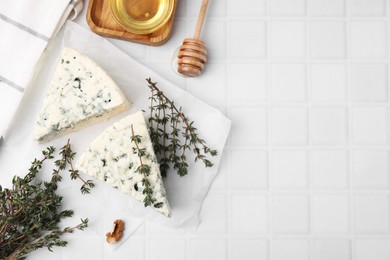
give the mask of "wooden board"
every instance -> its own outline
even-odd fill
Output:
[[[100,35],[143,44],[154,46],[162,45],[169,39],[172,29],[174,19],[174,15],[176,7],[176,0],[174,4],[174,9],[171,17],[165,25],[160,29],[150,34],[144,35],[140,35],[131,33],[124,30],[114,19],[111,14],[110,6],[109,5],[109,1],[103,0],[89,0],[86,18],[88,24],[92,31]]]

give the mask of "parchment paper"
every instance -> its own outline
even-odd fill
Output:
[[[24,175],[29,166],[29,162],[39,155],[41,150],[47,146],[52,145],[59,148],[70,138],[73,148],[78,154],[76,160],[100,132],[116,121],[131,113],[148,108],[148,99],[150,92],[145,79],[151,77],[153,81],[157,81],[160,88],[179,105],[183,106],[184,111],[190,119],[195,121],[200,136],[212,147],[218,150],[219,156],[211,158],[215,166],[211,168],[205,168],[200,164],[190,164],[190,175],[180,178],[176,173],[170,172],[164,181],[172,211],[172,218],[167,218],[144,206],[131,197],[95,180],[96,186],[89,195],[81,195],[79,189],[82,183],[65,177],[59,190],[64,197],[64,208],[74,209],[77,217],[90,218],[90,229],[94,230],[100,238],[105,239],[105,233],[111,230],[113,221],[120,218],[126,222],[125,238],[122,243],[145,221],[151,222],[166,227],[185,229],[196,228],[199,223],[199,213],[204,199],[217,172],[223,150],[230,128],[231,122],[221,112],[199,100],[133,59],[103,38],[72,22],[68,22],[64,32],[57,41],[52,43],[47,51],[30,93],[26,94],[15,120],[8,135],[0,146],[0,185],[5,186],[10,186],[13,174]],[[71,47],[85,54],[98,63],[119,85],[132,104],[129,110],[109,120],[83,129],[46,144],[38,144],[33,141],[32,126],[42,103],[43,98],[57,64],[62,46]],[[51,167],[47,167],[46,171],[50,172]],[[90,178],[83,173],[83,178]],[[117,244],[111,248],[117,248]]]

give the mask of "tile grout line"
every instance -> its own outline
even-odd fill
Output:
[[[330,21],[334,20],[343,21],[347,21],[348,19],[345,14],[337,16],[328,16],[324,15],[312,16],[308,15],[308,19],[315,21]],[[273,16],[269,15],[268,17],[273,20],[278,21],[288,20],[293,21],[300,21],[305,20],[306,15],[285,15]],[[350,18],[356,21],[384,21],[387,19],[385,15],[381,16],[368,16],[370,15],[362,16],[364,15],[359,16],[355,15],[356,16],[350,16]],[[249,21],[262,20],[266,21],[268,18],[265,17],[263,18],[254,15],[252,16],[247,16],[243,18],[239,16],[234,16],[229,20],[234,21],[238,21],[245,20]],[[210,17],[209,20],[214,21],[222,21],[226,19],[223,17]],[[194,19],[195,21],[196,17],[190,17],[189,19]]]
[[[186,33],[186,37],[192,37],[192,33],[189,27],[192,19],[196,19],[196,17],[190,17],[188,16],[189,10],[189,1],[187,1],[186,4],[186,17],[184,25],[186,29],[185,31]],[[191,259],[191,247],[193,238],[191,234],[188,232],[187,231],[185,235],[186,239],[186,258],[187,260]],[[192,94],[191,90],[191,86],[190,82],[191,78],[186,78],[185,76],[185,91]]]
[[[265,0],[265,16],[266,20],[265,45],[265,85],[266,83],[265,90],[266,98],[265,102],[266,106],[266,117],[267,127],[266,131],[267,141],[265,146],[267,150],[267,187],[268,185],[267,194],[267,211],[268,209],[266,220],[267,225],[266,229],[268,250],[267,255],[270,260],[274,259],[273,250],[274,245],[273,226],[274,225],[273,220],[273,186],[272,181],[273,183],[272,173],[273,169],[272,164],[273,157],[272,148],[272,114],[271,101],[272,97],[271,78],[270,74],[272,73],[270,58],[271,29],[272,23],[271,19],[270,0]]]
[[[227,188],[228,193],[225,194],[227,215],[226,220],[225,232],[227,232],[228,237],[226,241],[227,247],[227,259],[232,260],[232,238],[233,234],[232,229],[232,211],[233,213],[232,204],[233,192],[232,183],[232,174],[233,174],[231,165],[231,143],[230,138],[228,138],[226,148],[228,163],[227,176],[226,180]],[[226,98],[225,97],[226,107],[226,114],[231,115],[232,86],[230,82],[229,77],[231,70],[232,61],[231,56],[231,41],[227,40],[226,43],[226,68],[227,73],[225,77],[227,81],[227,90],[225,90]],[[231,9],[230,7],[233,0],[228,0],[230,1],[226,1],[226,28],[225,35],[226,39],[230,39],[231,37],[230,31],[231,25],[230,15]],[[232,121],[232,128],[234,127],[234,123]]]
[[[390,1],[388,0],[386,1],[385,2],[385,12],[386,18],[387,18],[385,23],[386,27],[386,34],[387,58],[386,70],[387,74],[386,80],[387,100],[387,113],[388,127],[390,124],[390,92],[389,88],[390,80],[390,46],[389,48],[390,42],[390,27],[389,29],[390,24],[389,20],[390,12]],[[387,152],[387,160],[390,161],[390,154],[388,149]],[[387,187],[390,187],[390,178],[388,178],[388,182]],[[390,140],[387,141],[390,142]],[[388,137],[389,139],[389,134]]]
[[[272,107],[298,107],[302,108],[309,107],[309,104],[302,102],[273,102]],[[231,105],[232,108],[267,108],[267,102],[263,101],[259,104],[251,103],[247,102],[246,104],[237,102],[239,104]],[[342,101],[334,102],[327,104],[324,102],[312,102],[312,106],[319,107],[344,107],[348,106],[348,102]],[[376,102],[376,104],[365,102],[353,102],[354,106],[369,107],[374,107],[374,108],[379,106],[383,107],[388,105],[388,102]],[[383,147],[387,147],[387,144],[362,144],[356,143],[358,144],[351,144],[354,146]],[[345,144],[319,144],[313,144],[313,146],[323,147],[340,146],[349,146]],[[292,147],[307,146],[307,144],[276,144],[275,146],[279,147],[288,146]],[[262,143],[257,146],[262,147]],[[239,147],[239,145],[230,145],[235,146]],[[347,64],[344,64],[346,68]],[[218,105],[224,105],[219,103]]]
[[[345,27],[346,49],[346,76],[345,80],[346,88],[347,100],[346,104],[348,109],[347,119],[348,125],[348,134],[347,139],[348,145],[347,152],[348,168],[347,172],[348,176],[349,204],[349,227],[349,234],[351,238],[349,241],[350,259],[353,260],[356,258],[355,253],[355,239],[354,229],[355,225],[354,222],[355,218],[354,211],[355,211],[354,204],[353,181],[353,141],[353,106],[352,97],[351,74],[351,49],[350,47],[352,43],[351,28],[351,20],[350,13],[348,9],[348,5],[350,0],[345,0],[345,9],[346,23]]]
[[[387,64],[388,62],[387,58],[363,58],[365,57],[359,58],[360,57],[354,58],[348,58],[350,59],[344,58],[321,58],[311,57],[309,62],[316,64],[332,64],[336,63],[340,64],[344,64],[349,61],[356,63],[360,63]],[[239,59],[217,58],[214,59],[213,64],[224,64],[229,61],[233,63],[240,64],[264,64],[268,63],[266,60],[268,58],[262,57],[264,58],[243,58]],[[284,64],[291,64],[302,63],[306,62],[306,58],[282,58],[274,57],[269,63]],[[165,60],[161,58],[154,59],[154,63],[165,63]],[[272,18],[270,18],[270,21],[264,21],[264,23],[273,22]],[[300,102],[295,102],[298,103]]]
[[[365,233],[357,235],[359,239],[371,239],[376,238],[390,240],[390,233],[370,233]],[[239,239],[247,238],[254,239],[262,239],[267,240],[270,236],[267,234],[251,234],[243,232],[234,235]],[[297,234],[291,233],[287,234],[281,234],[276,236],[277,239],[291,239],[296,237],[299,239],[304,239],[309,240],[311,236],[310,234],[296,233]],[[340,233],[334,234],[336,233],[322,233],[313,237],[326,238],[335,238],[335,237],[343,239],[351,239],[351,235],[347,233],[344,234]],[[214,234],[210,232],[205,232],[197,235],[193,235],[193,238],[198,239],[210,237],[213,238],[228,239],[229,235],[225,234]],[[166,235],[162,234],[158,234],[154,235],[149,235],[148,238],[153,239],[159,239],[166,238]],[[183,237],[182,233],[175,235],[170,235],[172,240],[178,239]],[[140,239],[147,236],[141,235],[134,235],[133,238]],[[322,193],[325,194],[326,192]]]
[[[312,205],[313,195],[312,197],[313,189],[313,182],[311,162],[312,151],[313,147],[312,136],[312,110],[311,71],[311,57],[312,59],[311,50],[311,23],[312,19],[309,16],[308,7],[306,4],[307,10],[306,8],[305,43],[306,54],[305,65],[305,85],[307,109],[306,111],[307,119],[307,149],[305,149],[307,161],[306,163],[307,177],[307,196],[307,204],[308,212],[306,213],[308,218],[308,231],[307,229],[309,240],[305,242],[308,246],[308,259],[314,259],[313,252],[314,235],[313,230]]]
[[[389,48],[390,42],[390,30],[389,26],[390,24],[389,20],[390,6],[389,1],[384,1],[385,7],[385,17],[387,18],[385,22],[386,32],[385,30],[386,36],[385,40],[387,48],[386,47],[387,62],[388,60],[386,67],[387,76],[386,80],[387,94],[387,110],[386,108],[387,116],[387,128],[388,130],[390,125],[390,93],[389,89],[390,77],[390,46]],[[390,140],[389,139],[389,129],[387,133],[387,144],[389,145]],[[386,157],[389,162],[390,156],[389,151],[387,149],[387,151]],[[389,172],[388,174],[388,181],[387,186],[388,188],[390,183]],[[390,200],[390,195],[387,195],[388,200]],[[390,213],[389,211],[388,214],[390,217]],[[390,211],[390,207],[389,210]]]
[[[305,67],[306,71],[305,77],[306,89],[306,101],[308,105],[307,112],[307,130],[308,146],[306,152],[307,164],[306,162],[307,172],[308,205],[308,229],[309,241],[306,241],[308,248],[308,258],[313,260],[313,229],[312,206],[312,202],[313,198],[312,193],[313,188],[312,169],[311,165],[312,135],[312,107],[311,74],[311,21],[312,21],[310,17],[308,17],[309,14],[307,13],[307,17],[305,29],[306,31],[306,37],[305,41],[306,55]]]

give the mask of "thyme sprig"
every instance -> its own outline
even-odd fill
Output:
[[[162,207],[163,203],[156,203],[157,199],[153,198],[153,190],[151,186],[149,179],[148,181],[148,177],[150,174],[151,170],[151,166],[145,163],[143,159],[143,157],[148,157],[149,155],[147,152],[146,148],[142,147],[143,148],[140,147],[142,140],[140,135],[135,135],[133,125],[131,125],[131,141],[134,143],[135,147],[133,147],[133,153],[137,155],[139,159],[140,164],[135,171],[138,173],[143,175],[142,182],[142,184],[144,188],[142,192],[145,197],[143,201],[145,207],[154,205],[153,206],[157,208],[158,208]]]
[[[54,158],[55,148],[51,146],[42,152],[43,158],[32,161],[31,166],[24,177],[14,176],[11,189],[0,187],[0,259],[23,259],[31,252],[44,247],[48,248],[51,252],[54,246],[65,247],[68,243],[60,238],[64,233],[71,233],[77,230],[82,230],[88,226],[88,219],[81,219],[81,223],[73,227],[68,227],[61,229],[57,226],[61,220],[73,216],[73,210],[61,210],[62,197],[56,193],[58,185],[62,178],[60,172],[66,169],[68,162],[62,153],[60,159],[56,161],[57,168],[53,170],[50,181],[43,182],[36,180],[37,175],[41,173],[42,167],[45,161],[50,160]]]
[[[85,180],[79,175],[79,171],[74,169],[73,161],[76,154],[76,153],[72,151],[70,143],[70,142],[69,138],[68,141],[66,145],[62,147],[60,151],[60,155],[62,156],[62,159],[55,161],[55,163],[59,168],[60,170],[64,170],[67,164],[71,165],[69,170],[71,179],[80,179],[83,183],[83,184],[80,189],[83,194],[88,194],[90,193],[90,189],[94,187],[95,186],[92,180]]]
[[[195,156],[195,161],[202,161],[205,167],[212,167],[213,165],[209,158],[217,155],[217,151],[211,148],[206,144],[205,140],[200,138],[194,125],[194,121],[191,121],[183,112],[181,107],[177,108],[174,102],[170,99],[157,87],[157,83],[148,78],[147,80],[151,93],[149,110],[150,114],[148,119],[149,125],[150,135],[154,150],[159,160],[161,174],[164,178],[172,165],[180,176],[184,176],[188,174],[187,152],[192,152]]]

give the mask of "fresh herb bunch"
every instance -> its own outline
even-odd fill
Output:
[[[174,102],[169,99],[157,86],[157,83],[148,78],[147,80],[151,93],[149,111],[150,111],[149,122],[150,137],[153,144],[155,153],[158,158],[160,166],[160,170],[163,177],[166,177],[168,171],[172,165],[180,176],[184,176],[188,174],[187,152],[192,151],[195,156],[195,162],[199,160],[202,161],[205,167],[212,167],[213,165],[209,158],[217,155],[217,151],[208,147],[205,141],[198,136],[197,130],[194,126],[194,121],[191,121],[183,112],[181,107],[177,108]]]
[[[133,147],[133,154],[135,154],[138,156],[140,163],[141,164],[137,167],[136,172],[143,175],[142,184],[144,188],[142,192],[145,196],[144,201],[143,200],[144,204],[145,207],[153,205],[156,209],[162,207],[163,203],[159,202],[155,202],[157,201],[153,196],[153,190],[150,183],[148,179],[151,170],[151,166],[145,163],[142,158],[144,157],[148,158],[150,156],[147,152],[145,147],[140,148],[141,142],[141,138],[143,138],[139,135],[135,135],[133,127],[133,125],[131,125],[131,140],[135,145],[135,147]]]
[[[69,163],[68,156],[63,147],[60,153],[61,158],[55,162],[57,168],[53,170],[50,182],[37,181],[36,178],[41,171],[44,162],[54,158],[55,148],[51,146],[42,152],[43,156],[41,160],[36,159],[32,162],[30,167],[26,176],[22,177],[14,176],[11,189],[4,188],[0,187],[0,259],[23,259],[31,252],[41,248],[46,247],[51,251],[54,246],[65,247],[68,243],[60,238],[64,233],[71,233],[75,230],[82,230],[88,226],[88,219],[81,219],[81,223],[73,227],[68,227],[61,229],[57,226],[61,220],[73,216],[73,210],[61,210],[61,202],[63,198],[56,193],[58,185],[62,178],[60,172],[66,168]],[[72,153],[68,142],[68,152]]]

